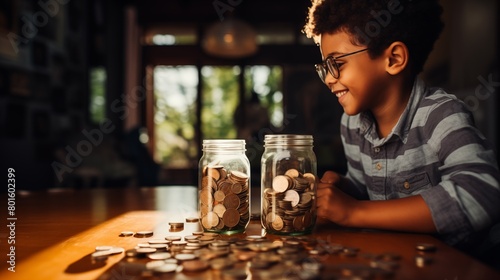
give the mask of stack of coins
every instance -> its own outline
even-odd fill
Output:
[[[223,166],[215,165],[210,166],[205,166],[202,171],[202,176],[199,196],[200,204],[200,214],[202,227],[205,231],[224,232],[243,232],[249,221],[250,214],[249,199],[249,176],[241,171],[233,170],[226,170]]]
[[[175,232],[182,231],[184,228],[184,223],[182,222],[169,222],[170,228],[169,232]]]
[[[316,186],[316,179],[314,174],[310,173],[301,173],[296,169],[289,169],[282,175],[275,176],[272,181],[272,186],[265,186],[262,196],[262,222],[266,229],[271,232],[280,234],[301,233],[310,231],[314,225],[316,216],[315,190]]]

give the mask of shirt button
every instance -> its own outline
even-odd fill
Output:
[[[377,153],[381,152],[380,151],[380,149],[381,148],[378,147],[374,148],[374,152]]]
[[[405,189],[409,189],[410,187],[410,183],[407,181],[405,181],[403,186],[404,186]]]
[[[376,169],[379,170],[383,169],[382,168],[382,164],[381,163],[377,163],[376,165]]]

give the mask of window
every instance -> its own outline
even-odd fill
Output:
[[[270,116],[270,121],[273,126],[280,127],[283,125],[283,94],[281,90],[282,75],[282,67],[278,66],[247,66],[245,69],[245,78],[246,96],[247,100],[252,100],[252,93],[256,94],[260,103],[268,109],[268,113]]]
[[[156,161],[167,167],[178,168],[189,167],[197,158],[197,152],[198,146],[195,140],[196,104],[198,80],[197,70],[195,66],[159,66],[154,69],[154,85],[155,105],[154,120],[155,150],[154,157]]]
[[[196,44],[198,39],[197,36],[196,26],[157,26],[146,28],[144,36],[144,45],[164,45],[168,46],[175,45],[192,45]]]
[[[239,95],[238,76],[241,72],[240,67],[236,66],[215,67],[213,66],[204,66],[201,71],[203,79],[203,91],[201,117],[201,124],[203,139],[233,139],[237,137],[237,133],[233,119],[236,108],[239,102]]]
[[[91,121],[95,123],[99,123],[105,119],[106,115],[106,99],[105,95],[106,81],[106,71],[104,67],[95,67],[90,70],[90,100],[89,105],[90,117]]]
[[[250,140],[255,138],[261,128],[269,129],[271,125],[279,128],[283,122],[283,107],[282,103],[283,95],[281,91],[282,71],[281,66],[247,66],[242,69],[240,66],[213,66],[208,65],[200,67],[200,76],[196,66],[158,66],[154,68],[154,109],[154,154],[155,160],[167,168],[196,168],[201,153],[197,139],[233,139],[237,138]],[[261,108],[258,114],[253,114],[247,107],[257,105]],[[198,100],[201,105],[199,109],[201,119],[197,119],[197,108]],[[244,90],[241,94],[240,81],[243,77]],[[201,92],[198,92],[199,82],[198,77],[201,77]],[[198,130],[201,135],[196,137]]]

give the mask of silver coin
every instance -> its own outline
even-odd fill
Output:
[[[125,251],[124,248],[118,247],[111,247],[110,249],[106,250],[99,250],[91,254],[93,255],[90,255],[94,258],[105,256],[106,256],[123,253]]]
[[[159,273],[169,273],[174,272],[177,270],[178,266],[177,264],[169,263],[165,263],[164,265],[160,266],[154,268],[153,271]]]
[[[192,254],[180,253],[182,254],[177,254],[175,255],[175,259],[180,260],[178,261],[183,261],[196,259],[196,255]]]
[[[146,266],[146,269],[151,270],[152,270],[163,265],[165,265],[165,262],[161,260],[154,260],[156,261],[151,261],[147,262],[145,266]]]
[[[151,244],[168,244],[169,242],[168,240],[160,239],[152,239],[154,240],[149,240],[148,243]]]
[[[140,248],[136,249],[136,251],[138,254],[145,254],[154,253],[158,250],[154,248]]]
[[[167,236],[166,235],[165,240],[172,241],[178,241],[182,240],[182,237],[180,236]]]
[[[170,258],[171,256],[171,254],[167,252],[157,252],[148,255],[148,258],[154,260],[165,260]]]
[[[107,251],[112,249],[114,247],[112,246],[96,246],[95,251]]]

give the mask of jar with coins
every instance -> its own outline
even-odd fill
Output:
[[[203,230],[207,232],[214,232],[222,234],[231,234],[244,232],[250,220],[250,164],[248,159],[245,154],[245,140],[232,140],[217,139],[213,140],[203,140],[202,148],[203,154],[199,162],[199,213]]]
[[[313,137],[309,135],[291,135],[282,134],[278,135],[266,135],[264,141],[265,149],[261,161],[261,222],[267,233],[286,235],[298,235],[310,233],[315,225],[316,219],[317,162],[313,147]]]

